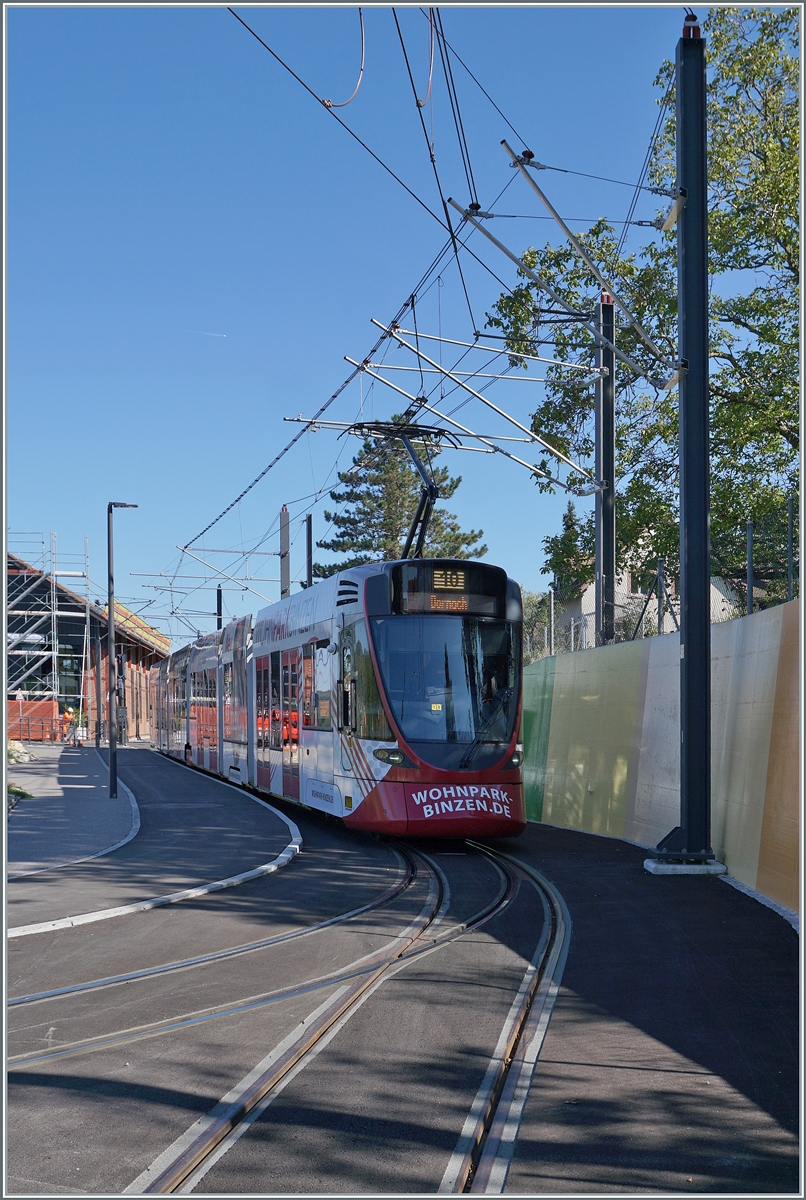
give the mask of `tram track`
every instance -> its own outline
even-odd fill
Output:
[[[540,894],[546,919],[541,937],[506,1020],[498,1043],[439,1188],[440,1193],[501,1193],[503,1189],[528,1088],[559,984],[570,938],[571,922],[561,896],[544,876],[515,857],[470,840],[467,844],[529,879]]]
[[[264,1072],[251,1082],[228,1107],[166,1165],[141,1190],[143,1194],[167,1194],[179,1191],[188,1179],[199,1171],[221,1145],[279,1085],[283,1084],[295,1067],[303,1066],[307,1056],[316,1052],[331,1031],[346,1020],[375,987],[379,986],[388,972],[402,969],[416,958],[432,953],[472,930],[478,929],[506,909],[512,902],[517,890],[512,872],[497,866],[501,882],[492,899],[466,920],[427,940],[426,935],[446,913],[449,896],[448,884],[440,867],[424,852],[405,845],[400,847],[405,856],[425,864],[430,876],[429,897],[419,915],[403,935],[404,943],[350,986],[343,987],[300,1037]]]
[[[8,1058],[11,1072],[81,1053],[115,1048],[134,1040],[183,1031],[220,1016],[235,1016],[277,1001],[330,988],[332,995],[304,1023],[299,1035],[217,1115],[143,1186],[133,1190],[163,1195],[191,1189],[212,1163],[218,1159],[277,1092],[323,1048],[370,994],[392,974],[483,926],[511,906],[526,879],[540,892],[544,914],[543,934],[508,1015],[501,1037],[442,1181],[439,1192],[499,1192],[506,1173],[506,1155],[513,1143],[513,1119],[516,1125],[534,1065],[535,1030],[544,1012],[564,937],[564,919],[548,882],[519,860],[482,844],[467,842],[468,851],[485,857],[499,875],[499,886],[485,904],[461,922],[436,930],[447,914],[450,895],[449,883],[438,864],[420,848],[397,842],[392,846],[404,861],[402,877],[373,901],[323,922],[267,939],[137,971],[13,998],[8,1005],[17,1010],[69,997],[201,967],[208,963],[247,954],[338,925],[392,903],[425,876],[429,890],[420,910],[405,928],[377,950],[330,973],[283,988],[163,1020],[31,1054]]]
[[[162,1033],[167,1033],[218,1017],[230,1016],[269,1004],[333,986],[348,983],[372,971],[381,963],[388,965],[400,958],[406,961],[465,934],[468,928],[479,926],[496,914],[508,895],[510,882],[501,872],[501,884],[493,900],[466,920],[450,927],[424,945],[404,948],[402,954],[397,948],[398,936],[393,936],[379,949],[335,971],[282,988],[239,998],[228,1003],[183,1013],[178,1016],[63,1045],[58,1048],[33,1054],[9,1055],[7,1060],[10,1070],[87,1051],[106,1048]],[[371,902],[324,921],[269,938],[191,958],[55,989],[14,997],[7,1001],[7,1008],[19,1009],[94,991],[157,978],[179,971],[187,971],[233,957],[278,945],[342,924],[359,916],[378,911],[410,888],[416,877],[414,859],[403,855],[390,844],[404,865],[404,873],[398,882]],[[430,869],[441,875],[443,891],[448,888],[447,881],[438,866],[426,855],[412,848],[412,853],[428,862]],[[438,913],[434,925],[445,915]]]
[[[288,986],[237,998],[229,1002],[179,1014],[173,1017],[84,1039],[40,1052],[7,1056],[8,1069],[12,1071],[82,1053],[110,1048],[148,1037],[174,1032],[220,1017],[231,1016],[328,987],[352,982],[372,972],[380,965],[395,958],[400,952],[398,942],[403,934],[390,937],[383,946],[335,971]],[[416,859],[392,848],[405,866],[401,880],[371,902],[322,922],[270,938],[201,956],[61,988],[14,998],[8,1005],[18,1011],[27,1007],[70,998],[91,991],[143,981],[155,980],[178,971],[189,971],[232,957],[287,943],[305,935],[335,927],[357,917],[377,911],[407,891],[417,879]],[[388,958],[384,956],[384,949],[393,951]]]
[[[319,1043],[337,1022],[355,1007],[362,997],[404,953],[413,944],[418,940],[435,920],[443,905],[445,894],[442,873],[435,870],[426,858],[406,848],[402,853],[414,860],[415,868],[418,859],[426,865],[430,879],[428,896],[419,914],[401,936],[402,943],[396,953],[370,971],[366,976],[340,990],[307,1030],[265,1071],[259,1075],[234,1103],[230,1105],[185,1149],[143,1189],[143,1194],[169,1194],[177,1191],[185,1181],[268,1093]]]
[[[471,848],[493,862],[502,878],[496,897],[480,911],[423,946],[423,937],[436,915],[424,921],[421,929],[409,939],[408,944],[348,995],[339,995],[318,1019],[315,1028],[291,1047],[188,1146],[184,1147],[171,1163],[163,1167],[159,1174],[141,1189],[142,1194],[166,1194],[190,1190],[184,1184],[197,1182],[204,1169],[205,1161],[210,1159],[218,1148],[285,1079],[298,1064],[304,1065],[305,1056],[315,1051],[337,1023],[346,1018],[383,979],[388,972],[401,970],[415,959],[434,952],[492,920],[512,904],[517,894],[517,862],[482,845],[471,844]],[[511,1053],[505,1057],[505,1069],[496,1075],[495,1085],[481,1122],[478,1136],[473,1138],[466,1169],[460,1171],[461,1186],[449,1190],[469,1192],[492,1126],[492,1118],[499,1109],[512,1057]],[[508,1047],[513,1053],[522,1035],[534,991],[529,989],[527,1004],[519,1016]],[[437,876],[443,874],[427,855],[408,846],[409,852],[424,860]],[[541,948],[549,946],[556,934],[556,924],[552,922],[551,933],[541,940]]]
[[[412,885],[415,875],[411,862],[402,858],[404,870],[401,879],[374,900],[323,921],[281,934],[198,956],[58,988],[13,997],[6,1001],[8,1009],[115,986],[186,970],[246,954],[297,939],[346,922],[364,914],[376,911],[394,899]]]

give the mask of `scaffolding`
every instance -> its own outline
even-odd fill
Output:
[[[77,698],[83,715],[85,684],[88,666],[90,610],[90,590],[88,542],[85,534],[83,555],[63,555],[58,559],[56,534],[51,530],[47,546],[43,533],[10,532],[8,536],[9,560],[7,578],[8,643],[7,694],[10,699],[20,699],[20,691],[27,700],[48,700],[64,704]],[[83,580],[83,596],[59,586],[59,580]],[[77,626],[81,645],[78,653],[75,645]],[[41,669],[47,661],[50,668],[46,674]],[[76,670],[75,659],[81,663]]]
[[[61,740],[69,723],[64,714],[70,708],[77,738],[104,736],[103,678],[108,672],[105,608],[92,602],[88,542],[85,534],[83,554],[57,554],[57,535],[25,532],[8,532],[7,571],[7,689],[9,736],[16,730],[21,740]],[[118,651],[127,662],[126,687],[133,701],[132,734],[137,737],[147,727],[142,672],[167,652],[167,640],[121,606]],[[128,708],[122,707],[124,721]]]

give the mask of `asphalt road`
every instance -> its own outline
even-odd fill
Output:
[[[148,748],[119,751],[119,772],[136,796],[141,821],[139,835],[110,855],[10,881],[7,894],[9,926],[16,927],[134,903],[217,880],[254,868],[276,857],[289,841],[288,827],[276,818],[267,818],[266,809],[246,793],[160,757]],[[20,817],[27,818],[27,802],[20,803]],[[89,757],[93,750],[78,752]]]
[[[510,850],[542,871],[559,888],[571,912],[574,928],[562,985],[533,1079],[506,1187],[507,1192],[542,1194],[655,1193],[797,1193],[799,1189],[800,1065],[799,945],[797,932],[778,914],[715,877],[653,876],[642,869],[646,852],[626,842],[532,824]]]
[[[798,936],[781,917],[716,879],[654,877],[643,871],[643,851],[626,843],[532,825],[520,840],[497,844],[542,871],[562,893],[574,924],[568,962],[528,1096],[505,1191],[536,1194],[797,1192],[799,1099]],[[142,1191],[198,1122],[204,1119],[283,1042],[292,1039],[367,957],[394,946],[425,904],[430,880],[423,874],[389,903],[337,924],[223,960],[9,1009],[9,1055],[28,1059],[10,1067],[8,1115],[8,1187],[11,1192],[56,1194]],[[191,1176],[182,1190],[208,1193],[435,1193],[542,930],[543,909],[536,889],[522,879],[511,905],[485,925],[393,968],[296,1073]],[[371,902],[405,877],[397,846],[347,829],[333,820],[278,804],[301,828],[303,851],[282,870],[228,891],[100,923],[12,940],[9,945],[9,995],[15,996],[143,969],[295,932]],[[171,881],[221,878],[278,852],[289,839],[287,826],[245,794],[140,749],[121,752],[121,774],[141,803],[142,830],[131,844],[81,869],[97,906]],[[430,843],[422,846],[445,879],[449,894],[435,936],[471,918],[501,891],[499,869],[464,843]],[[30,905],[75,906],[75,867],[27,880]],[[193,803],[216,804],[192,822]]]
[[[16,1007],[9,1011],[9,1188],[16,1192],[121,1192],[335,992],[334,975],[394,941],[424,907],[429,879],[421,877],[385,907],[329,928],[221,961]],[[336,1036],[197,1184],[197,1191],[436,1189],[540,933],[543,912],[535,889],[525,884],[515,906],[489,925],[408,964],[366,1000]],[[303,850],[285,869],[237,888],[188,902],[85,926],[14,939],[9,944],[9,995],[21,996],[196,956],[298,930],[366,904],[403,877],[403,861],[392,846],[288,806],[304,837]],[[141,804],[142,824],[138,838],[112,855],[126,861],[83,863],[96,904],[119,900],[133,874],[138,886],[173,870],[170,846],[179,846],[186,879],[192,842],[197,847],[200,876],[217,876],[251,865],[236,859],[235,845],[263,856],[287,843],[289,832],[267,809],[224,785],[137,749],[121,753],[120,771]],[[501,873],[478,853],[443,843],[430,847],[450,886],[450,902],[440,921],[444,932],[474,914],[501,891]],[[174,808],[166,825],[160,796],[202,795],[226,806],[229,836],[221,838],[219,825],[181,830]],[[51,873],[25,885],[44,888],[54,915],[60,886]],[[76,883],[65,867],[64,904],[74,908]],[[270,1180],[261,1148],[264,1137],[273,1143]]]
[[[21,787],[30,797],[18,805],[8,823],[7,864],[9,877],[35,873],[107,851],[133,833],[133,813],[130,801],[122,788],[116,801],[108,798],[108,771],[93,747],[39,744],[32,761],[9,765],[8,781]]]

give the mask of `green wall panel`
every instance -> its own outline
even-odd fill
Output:
[[[542,819],[547,757],[548,751],[555,672],[556,658],[550,657],[526,666],[524,673],[523,700],[523,717],[522,721],[524,752],[523,775],[527,819],[538,822]]]

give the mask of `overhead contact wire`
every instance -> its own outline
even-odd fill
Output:
[[[460,110],[459,102],[451,67],[448,48],[444,33],[441,15],[438,9],[435,9],[435,18],[438,23],[439,37],[439,50],[445,76],[447,89],[461,154],[465,170],[471,202],[478,203],[478,198],[470,158],[469,149]]]
[[[428,102],[431,95],[434,59],[434,44],[435,34],[434,29],[433,8],[429,8],[428,12],[430,33],[429,68],[428,86],[424,100],[417,98],[417,104],[419,108],[424,108]]]
[[[368,154],[450,235],[455,248],[456,244],[456,235],[449,215],[446,211],[444,221],[340,118],[330,107],[325,109]],[[321,99],[313,90],[232,8],[228,6],[228,10],[239,22],[305,90],[319,103],[326,107]],[[477,255],[463,242],[462,244],[470,256],[501,285],[504,290],[511,293],[512,289]]]
[[[616,261],[620,258],[624,245],[629,225],[632,221],[639,196],[641,190],[645,190],[643,184],[666,113],[668,106],[668,101],[675,76],[671,76],[664,95],[656,123],[649,144],[641,171],[635,189],[628,212],[627,218],[622,229],[615,255]]]
[[[450,218],[437,175],[437,182],[445,211],[445,222],[389,167],[363,141],[333,110],[325,105],[312,89],[229,5],[228,10],[239,22],[312,97],[324,106],[331,115],[412,198],[447,231],[456,259],[471,319],[475,330],[475,322],[459,258],[457,236]],[[226,508],[184,547],[188,548],[202,537],[236,506],[295,445],[314,421],[321,416],[356,377],[355,370],[315,413],[310,422],[302,428],[279,453]],[[462,244],[469,254],[509,293],[512,289],[490,267],[463,242]],[[447,247],[443,247],[415,290],[416,294],[444,255]],[[406,56],[407,69],[413,86],[413,80]],[[425,137],[430,149],[427,132],[422,121]],[[371,355],[380,343],[375,343]],[[399,312],[405,311],[405,304]],[[182,563],[180,558],[177,571]]]
[[[422,108],[417,102],[416,88],[402,33],[394,6],[392,12],[399,38],[417,110],[423,133],[429,152],[429,157],[443,209],[448,230],[452,239],[457,266],[473,330],[476,328],[475,320],[459,256],[458,244],[436,165],[435,156],[430,142],[422,113]],[[460,231],[462,226],[460,222]]]
[[[454,47],[449,44],[442,34],[446,47],[449,47],[459,63],[470,76],[513,133],[526,145],[525,141],[511,123],[470,69],[464,62],[456,51]],[[422,8],[420,10],[423,15],[428,16]]]
[[[338,397],[358,374],[357,370],[352,373],[316,412],[275,458],[264,468],[230,505],[229,505],[195,537],[185,544],[185,549],[189,548],[225,516],[292,448],[301,437]],[[439,264],[451,245],[450,239],[442,247],[415,287],[412,296],[416,295]],[[407,300],[396,313],[393,322],[399,319],[411,301]],[[387,337],[381,337],[370,350],[370,358]],[[181,556],[176,571],[181,566]]]
[[[344,122],[333,110],[334,105],[328,106],[313,90],[232,8],[228,6],[228,10],[243,26],[272,56],[318,103],[322,104],[330,114],[371,157],[427,212],[444,227],[448,228],[431,208]]]

